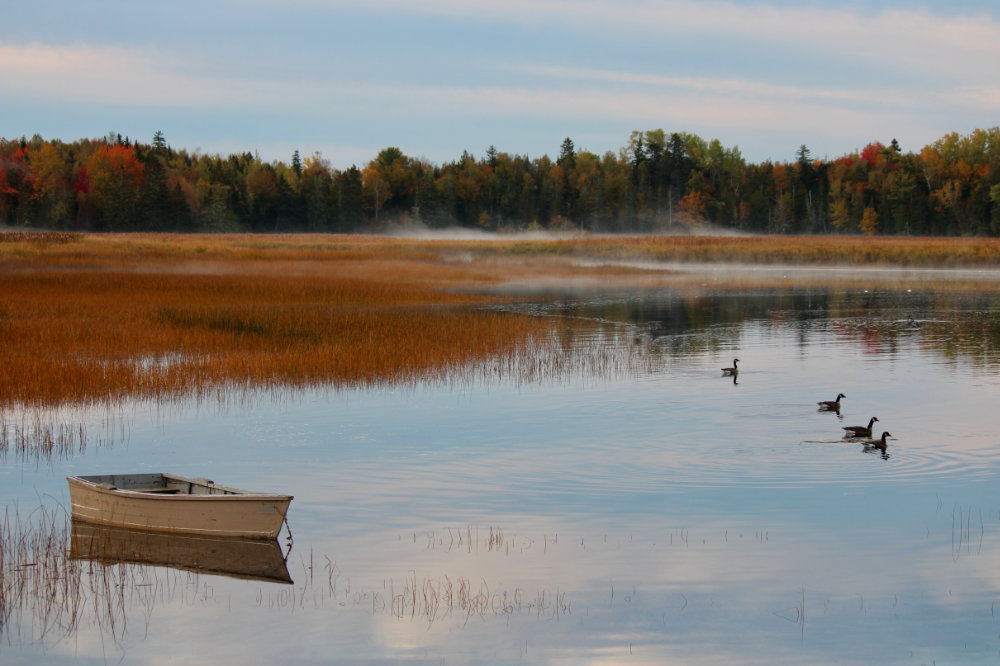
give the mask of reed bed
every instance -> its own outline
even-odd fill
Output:
[[[42,405],[120,401],[129,398],[167,399],[210,391],[221,386],[247,387],[300,386],[327,383],[351,385],[408,380],[445,374],[449,368],[490,355],[511,353],[549,327],[529,317],[479,308],[485,297],[440,290],[435,280],[452,280],[451,271],[416,282],[421,267],[382,261],[366,262],[364,277],[345,275],[342,261],[329,268],[283,264],[259,271],[251,264],[215,260],[210,269],[187,270],[174,265],[148,265],[141,271],[116,268],[89,270],[58,268],[7,270],[0,305],[0,331],[6,344],[0,350],[0,395],[5,404]]]
[[[483,254],[497,253],[519,255],[580,255],[588,257],[693,262],[726,262],[812,265],[889,266],[920,268],[965,267],[995,267],[1000,261],[1000,239],[971,237],[951,238],[832,236],[630,236],[626,237],[587,237],[550,241],[518,241],[505,244],[480,246]]]
[[[0,406],[114,403],[133,398],[160,400],[283,387],[356,386],[449,379],[459,370],[515,373],[526,381],[563,372],[582,359],[566,354],[566,323],[494,307],[513,299],[490,286],[541,277],[605,284],[616,277],[645,284],[684,284],[675,274],[607,264],[612,260],[782,262],[829,264],[923,266],[993,266],[1000,258],[1000,242],[992,239],[939,239],[835,237],[579,237],[538,241],[515,240],[461,241],[338,235],[254,236],[32,234],[0,233],[0,273],[5,287],[0,297]],[[604,373],[618,364],[624,371],[636,360],[598,354],[581,360]]]
[[[141,264],[149,262],[193,262],[224,259],[242,262],[318,261],[421,260],[433,263],[460,253],[470,257],[582,257],[609,259],[710,262],[783,263],[812,265],[891,266],[932,268],[949,267],[993,267],[1000,261],[1000,238],[952,237],[863,236],[657,235],[632,236],[582,235],[526,239],[516,236],[497,235],[485,240],[430,239],[363,235],[313,234],[277,235],[94,234],[51,232],[46,233],[0,232],[0,265],[27,259],[35,266],[46,263],[100,266],[104,264]]]

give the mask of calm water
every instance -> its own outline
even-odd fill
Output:
[[[88,566],[76,574],[85,590],[75,612],[49,613],[31,593],[10,599],[0,628],[2,664],[236,662],[261,663],[914,663],[996,662],[1000,657],[1000,441],[997,429],[1000,400],[1000,303],[994,296],[950,295],[917,283],[898,287],[719,291],[694,295],[666,290],[546,293],[521,309],[568,320],[573,330],[559,341],[565,354],[522,364],[516,372],[490,367],[473,369],[445,383],[356,391],[316,390],[162,406],[132,405],[113,415],[64,414],[60,418],[90,420],[87,450],[40,460],[6,452],[0,467],[0,504],[24,526],[65,523],[67,474],[167,470],[242,487],[293,493],[290,545],[281,537],[292,585],[140,565]],[[842,426],[867,424],[893,433],[885,453],[842,438]],[[832,399],[846,393],[840,414],[818,412],[816,401]],[[719,370],[741,358],[736,382]]]

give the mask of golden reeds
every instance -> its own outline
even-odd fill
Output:
[[[619,259],[700,262],[783,263],[805,265],[891,266],[916,268],[965,267],[995,267],[1000,261],[1000,239],[973,237],[951,238],[834,236],[639,236],[609,237],[574,238],[556,241],[519,241],[502,244],[482,245],[480,251],[486,254],[541,255],[573,255]]]
[[[252,260],[216,259],[196,267],[171,261],[148,259],[139,268],[128,254],[111,266],[93,265],[84,270],[47,258],[38,267],[7,261],[0,307],[0,399],[7,404],[48,404],[113,401],[131,397],[167,398],[205,391],[223,385],[258,387],[271,385],[350,384],[402,380],[445,372],[449,367],[489,355],[510,353],[548,326],[527,317],[473,307],[488,299],[439,289],[438,282],[455,282],[455,270],[446,266],[436,275],[425,266],[370,259],[360,270],[353,259],[325,262],[275,260],[262,267]]]
[[[658,235],[636,236],[585,236],[529,240],[498,235],[489,240],[412,239],[380,236],[321,234],[277,235],[88,234],[0,232],[0,266],[27,260],[35,267],[48,263],[64,265],[145,265],[150,262],[195,264],[202,261],[316,262],[386,260],[423,261],[434,263],[463,254],[469,257],[584,257],[610,259],[787,263],[817,265],[888,265],[906,267],[996,266],[1000,261],[1000,239],[979,237],[831,236],[764,236],[756,235],[702,236]],[[478,274],[474,266],[469,266],[470,274]]]
[[[505,367],[503,359],[528,359],[519,369],[523,377],[568,362],[562,357],[525,356],[526,350],[558,340],[558,320],[533,318],[490,307],[504,299],[471,289],[543,275],[557,281],[589,279],[600,285],[618,276],[645,284],[681,279],[665,271],[639,275],[642,268],[608,265],[609,260],[669,260],[883,264],[903,266],[995,265],[1000,256],[1000,242],[992,239],[937,239],[834,237],[583,237],[560,240],[435,241],[347,235],[254,236],[29,234],[0,234],[0,406],[111,403],[134,397],[160,399],[283,386],[358,385],[448,377],[455,369],[484,363],[494,369]]]

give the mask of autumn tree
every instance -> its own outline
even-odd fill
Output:
[[[270,164],[258,164],[252,166],[245,177],[251,229],[255,231],[271,231],[275,229],[278,223],[278,213],[280,205],[280,193],[277,176],[274,169]]]
[[[66,228],[72,223],[73,195],[71,186],[72,170],[66,157],[55,143],[44,143],[30,152],[30,180],[33,192],[32,198],[34,211],[33,216],[47,226],[58,228]]]
[[[871,142],[859,151],[828,161],[814,158],[804,144],[788,162],[747,163],[737,150],[693,134],[656,129],[632,132],[625,147],[598,155],[578,150],[568,136],[558,148],[557,158],[508,154],[490,145],[481,161],[465,151],[459,159],[439,166],[405,156],[397,147],[385,148],[362,169],[335,170],[317,154],[304,159],[294,152],[289,162],[264,162],[256,154],[206,155],[171,149],[159,130],[148,145],[117,134],[65,143],[41,138],[0,139],[0,222],[55,228],[142,230],[355,231],[407,216],[433,226],[461,225],[500,230],[543,226],[623,232],[650,231],[677,220],[705,220],[721,226],[775,233],[795,233],[827,230],[862,233],[1000,235],[1000,129],[993,128],[965,134],[951,133],[915,152],[903,152],[898,143]]]
[[[0,223],[15,223],[22,199],[27,199],[30,182],[27,178],[28,171],[27,164],[27,146],[14,141],[0,140]]]
[[[137,159],[134,147],[116,143],[102,145],[86,160],[83,173],[78,177],[78,182],[86,182],[86,188],[81,194],[92,207],[96,217],[93,222],[98,229],[124,231],[136,228],[138,221],[136,216],[144,170],[144,165]]]
[[[304,204],[305,226],[306,230],[315,232],[331,230],[332,225],[332,209],[331,200],[333,180],[329,163],[318,152],[306,158],[300,172],[300,191]]]
[[[866,235],[874,235],[878,230],[878,214],[874,207],[866,207],[859,225],[859,230]]]

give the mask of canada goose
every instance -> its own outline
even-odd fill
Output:
[[[839,393],[835,400],[829,401],[821,401],[817,403],[821,410],[830,410],[839,411],[840,407],[840,402],[841,398],[846,398],[846,395]]]
[[[871,437],[872,433],[872,427],[874,422],[879,421],[878,417],[872,416],[867,426],[854,426],[842,427],[846,431],[846,435],[852,437]]]
[[[884,431],[880,439],[869,440],[863,441],[863,452],[873,454],[878,453],[883,460],[888,460],[890,456],[887,450],[887,446],[886,439],[892,435],[888,432]]]
[[[880,439],[869,439],[862,443],[866,446],[870,446],[880,448],[884,448],[886,445],[886,439],[893,436],[887,431],[883,431]]]
[[[738,369],[737,365],[740,359],[737,358],[733,358],[733,367],[722,368],[723,375],[735,375],[738,373]]]

